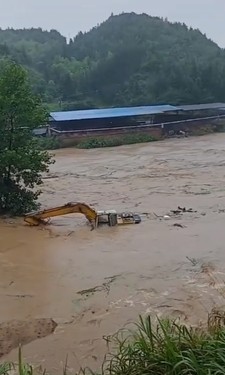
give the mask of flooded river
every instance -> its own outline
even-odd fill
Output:
[[[68,366],[73,370],[83,366],[98,368],[106,351],[106,345],[103,337],[113,334],[127,323],[136,320],[139,314],[148,313],[178,317],[187,322],[196,323],[207,318],[207,314],[214,305],[224,305],[225,287],[225,134],[194,138],[170,140],[156,143],[97,150],[84,150],[68,149],[55,152],[56,162],[44,179],[43,194],[41,198],[42,207],[52,207],[72,201],[83,201],[99,209],[115,209],[119,211],[135,211],[143,216],[142,224],[116,228],[102,227],[93,232],[86,224],[85,218],[76,214],[65,217],[55,218],[47,228],[29,228],[20,220],[0,221],[0,317],[1,323],[11,320],[52,319],[58,324],[54,333],[25,345],[23,351],[25,359],[31,363],[44,365],[52,374],[57,373],[68,355]],[[176,210],[178,206],[192,208],[193,212],[171,216],[170,221],[162,218],[172,210]],[[14,361],[17,357],[17,348],[2,358]]]

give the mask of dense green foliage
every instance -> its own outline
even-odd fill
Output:
[[[159,18],[131,13],[112,16],[99,26],[86,33],[80,33],[68,42],[56,31],[47,32],[40,29],[20,30],[0,30],[0,56],[9,56],[25,66],[29,71],[33,85],[34,92],[40,94],[51,109],[67,109],[109,106],[139,105],[170,102],[171,104],[219,101],[225,101],[225,51],[209,40],[198,30],[190,29],[183,24],[177,23],[173,24]]]
[[[8,60],[3,60],[0,66],[0,214],[5,213],[20,214],[35,208],[37,198],[40,193],[38,190],[34,191],[33,189],[42,183],[41,177],[41,173],[48,170],[48,166],[51,162],[51,157],[47,152],[38,150],[32,135],[32,129],[44,123],[46,119],[46,113],[41,104],[40,100],[32,94],[26,71],[20,66]]]

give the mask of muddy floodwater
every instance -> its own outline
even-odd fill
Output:
[[[81,366],[90,366],[94,369],[98,368],[107,349],[104,337],[111,335],[127,323],[136,320],[139,314],[147,313],[177,317],[188,323],[196,323],[207,318],[207,314],[214,305],[225,306],[225,133],[203,137],[171,140],[148,144],[96,150],[84,150],[68,149],[55,151],[56,162],[44,179],[43,194],[41,198],[42,207],[52,207],[72,201],[86,202],[97,209],[115,209],[119,211],[134,211],[143,215],[141,224],[115,228],[103,227],[91,232],[84,217],[76,214],[53,219],[50,226],[43,228],[32,228],[25,225],[22,220],[9,220],[0,222],[0,323],[18,320],[26,321],[42,319],[53,319],[57,324],[55,331],[25,345],[22,351],[26,360],[36,365],[41,365],[56,374],[68,355],[68,366],[75,371]],[[1,359],[12,360],[17,359],[17,349],[13,349]],[[192,208],[192,212],[170,213],[178,207]],[[172,215],[169,220],[162,217],[167,214]]]

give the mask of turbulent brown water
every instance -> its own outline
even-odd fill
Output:
[[[60,150],[55,153],[56,162],[44,180],[42,200],[43,207],[50,207],[73,201],[83,201],[99,209],[110,209],[134,211],[143,215],[143,221],[140,225],[112,228],[104,227],[91,232],[83,216],[73,215],[54,219],[48,228],[29,228],[20,220],[0,221],[0,324],[10,320],[53,319],[58,325],[54,333],[24,346],[23,351],[26,360],[37,365],[41,364],[53,373],[57,373],[68,355],[68,364],[73,370],[86,365],[97,369],[106,351],[106,344],[102,337],[112,334],[129,322],[136,320],[139,313],[147,313],[180,317],[185,321],[194,323],[207,318],[207,312],[215,305],[224,305],[225,287],[225,250],[225,134],[173,140],[142,145],[96,150]],[[167,220],[161,218],[179,206],[196,210]],[[7,360],[16,359],[18,353],[16,348],[3,358]],[[182,228],[173,224],[182,224]]]

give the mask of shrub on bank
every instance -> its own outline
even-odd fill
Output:
[[[157,140],[157,139],[150,135],[146,134],[131,134],[124,136],[116,137],[94,138],[88,139],[81,142],[77,145],[78,148],[83,149],[99,148],[110,147],[114,147],[124,145],[152,142]]]
[[[35,138],[36,143],[37,147],[41,150],[53,150],[61,148],[60,142],[59,139],[58,139],[54,137],[42,137],[40,138]]]
[[[158,324],[153,324],[149,316],[145,319],[141,318],[134,332],[122,331],[114,337],[109,344],[113,349],[113,353],[108,355],[105,360],[101,372],[97,375],[185,375],[225,375],[225,329],[221,325],[216,314],[216,321],[208,329],[198,328],[188,328],[182,324],[178,324],[169,320],[158,320]],[[32,375],[34,371],[32,367],[22,364],[21,349],[19,352],[19,362],[18,369],[19,375]],[[9,375],[13,367],[9,364],[1,364],[0,369],[0,375]],[[95,374],[90,371],[86,372],[82,370],[81,374]],[[66,365],[63,374],[66,375]]]

